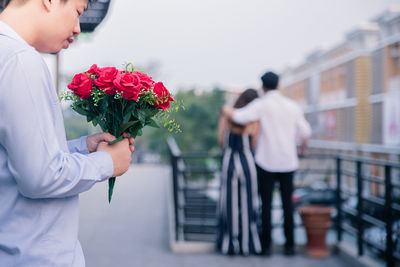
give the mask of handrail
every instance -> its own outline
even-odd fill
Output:
[[[306,161],[311,159],[311,163],[322,159],[333,163],[326,169],[322,169],[320,164],[302,169],[298,171],[299,176],[322,174],[336,176],[336,222],[337,240],[341,242],[343,233],[347,233],[356,237],[357,243],[357,251],[360,256],[364,254],[365,245],[372,246],[378,249],[384,248],[386,262],[388,267],[394,266],[395,260],[400,260],[398,252],[394,251],[393,225],[395,218],[393,214],[400,214],[400,206],[393,198],[393,189],[398,190],[400,184],[393,181],[395,173],[400,172],[400,163],[350,155],[318,153],[320,154],[311,154],[301,159]],[[201,183],[193,185],[187,183],[191,175],[206,173],[216,174],[220,170],[214,166],[191,166],[190,162],[197,159],[202,160],[211,158],[220,160],[221,154],[193,153],[182,154],[174,140],[168,140],[168,145],[170,149],[173,177],[177,240],[185,239],[182,234],[189,227],[209,227],[203,229],[205,233],[210,233],[210,227],[216,227],[215,218],[210,217],[215,211],[215,200],[203,198],[206,193],[210,191],[218,192],[219,186]],[[386,232],[386,244],[376,243],[364,236],[364,232],[368,229],[369,225],[375,225],[380,228],[384,227]],[[365,189],[368,188],[368,183],[386,187],[384,196],[377,195],[373,196],[364,194]],[[384,209],[384,214],[377,217],[366,209],[371,205],[380,206]],[[344,179],[353,179],[357,188],[344,188]],[[352,207],[344,204],[349,197],[357,199],[357,207]],[[344,216],[351,216],[356,219],[351,226],[344,220]],[[185,219],[185,213],[189,213],[194,216],[204,216],[193,219]],[[186,202],[185,197],[191,194],[197,194],[190,201]],[[371,168],[366,166],[371,166],[379,170],[378,173],[370,173]],[[202,232],[201,228],[192,228],[197,234]],[[206,224],[202,223],[206,219],[210,223]],[[203,204],[204,200],[209,202]]]
[[[394,241],[392,232],[393,220],[393,211],[397,211],[393,206],[393,193],[392,170],[396,169],[400,172],[400,163],[378,160],[361,158],[353,156],[336,155],[336,182],[337,184],[336,193],[338,200],[336,204],[336,208],[338,212],[338,216],[336,228],[338,241],[341,241],[343,231],[356,236],[358,255],[361,256],[364,254],[364,244],[366,244],[381,249],[383,244],[375,244],[370,240],[364,239],[365,224],[366,222],[379,227],[385,227],[386,233],[386,242],[384,251],[386,258],[386,263],[388,267],[394,266],[396,260],[400,260],[397,254],[393,250]],[[357,206],[356,210],[347,207],[343,207],[343,202],[342,193],[347,192],[340,187],[342,187],[342,175],[356,179],[357,191]],[[381,184],[385,186],[385,197],[373,196],[364,197],[364,182]],[[368,202],[384,206],[384,218],[378,218],[366,213],[364,207]],[[384,174],[379,182],[379,177],[363,174],[363,165],[369,165],[378,166],[384,169]],[[352,215],[357,217],[357,228],[352,228],[342,221],[343,213]],[[355,164],[355,171],[345,171],[341,169],[344,162]]]
[[[333,141],[317,140],[313,139],[308,142],[309,148],[316,149],[327,149],[345,151],[363,152],[368,153],[394,154],[400,156],[400,147],[387,146],[383,145],[375,144],[362,144],[347,142]]]

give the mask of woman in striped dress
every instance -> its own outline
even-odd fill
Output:
[[[257,191],[257,175],[252,150],[255,145],[258,129],[258,123],[254,123],[244,126],[237,125],[227,120],[227,118],[221,115],[218,135],[220,144],[223,149],[223,156],[221,182],[221,189],[218,213],[219,217],[219,230],[217,244],[219,250],[224,254],[232,255],[237,254],[248,255],[252,253],[261,253],[261,246],[257,229],[258,194]],[[257,98],[257,92],[253,89],[248,89],[239,96],[234,106],[236,108],[240,108]]]

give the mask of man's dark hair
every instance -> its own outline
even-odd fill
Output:
[[[0,13],[10,2],[15,1],[20,3],[18,4],[22,4],[26,2],[28,0],[0,0]],[[88,0],[89,5],[90,4],[95,2],[98,0]],[[66,2],[69,0],[62,0],[60,1]]]
[[[276,74],[272,72],[266,72],[261,78],[263,85],[264,90],[272,90],[277,89],[279,81],[279,76]]]

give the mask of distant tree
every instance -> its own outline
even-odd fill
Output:
[[[175,94],[176,101],[183,101],[184,105],[184,109],[179,110],[174,117],[181,127],[182,133],[170,133],[164,129],[159,129],[149,128],[145,129],[143,136],[137,138],[137,150],[149,150],[152,152],[157,152],[167,156],[167,149],[166,140],[167,136],[172,135],[175,139],[182,152],[198,152],[198,151],[215,153],[219,151],[217,136],[217,130],[220,111],[225,102],[224,92],[218,88],[215,88],[211,91],[199,91],[194,89],[190,90],[182,90]]]
[[[75,113],[71,108],[68,108],[63,111],[64,121],[64,125],[65,127],[67,140],[70,140],[78,138],[88,135],[89,131],[89,125],[84,117]]]

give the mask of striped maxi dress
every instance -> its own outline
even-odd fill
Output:
[[[218,249],[224,254],[232,255],[235,254],[241,254],[246,255],[254,253],[261,253],[261,246],[257,228],[258,195],[257,190],[257,177],[254,159],[250,145],[251,137],[246,134],[239,135],[228,132],[225,138],[225,145],[222,166],[220,199],[218,207],[219,223],[219,230],[217,242]]]

